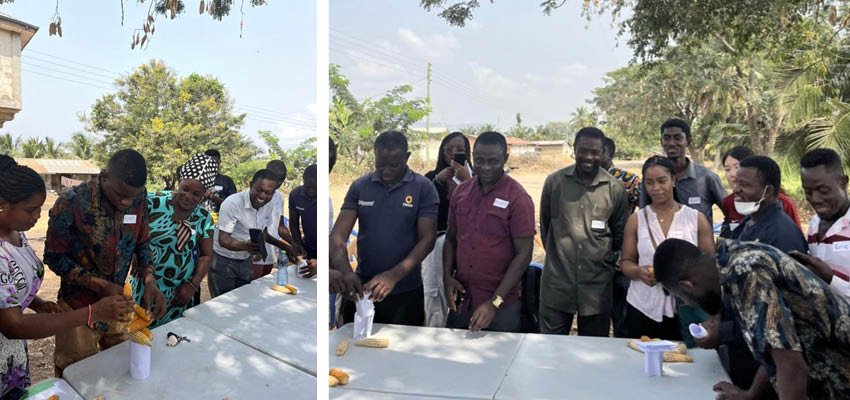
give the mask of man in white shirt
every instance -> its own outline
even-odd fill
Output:
[[[297,264],[296,253],[294,249],[290,246],[292,243],[291,235],[283,220],[284,212],[284,196],[279,190],[286,178],[287,174],[287,169],[285,163],[280,160],[273,160],[266,164],[266,169],[272,172],[276,177],[276,186],[274,195],[268,206],[276,210],[278,213],[279,226],[269,227],[269,231],[278,233],[276,238],[281,240],[284,245],[281,249],[285,250],[290,262]],[[279,248],[267,241],[267,258],[257,261],[253,264],[252,280],[257,279],[269,274],[278,261],[279,255]]]
[[[801,161],[801,179],[806,198],[817,214],[811,220],[807,238],[810,255],[794,252],[789,254],[809,268],[830,286],[832,290],[846,299],[850,297],[850,200],[847,193],[848,177],[844,172],[841,160],[838,154],[830,149],[815,149],[805,154]]]
[[[249,190],[238,193],[227,198],[222,204],[219,215],[219,220],[214,239],[214,255],[208,278],[209,287],[212,298],[251,282],[253,267],[253,260],[260,258],[261,250],[258,244],[251,241],[249,230],[254,229],[262,230],[265,242],[280,248],[286,247],[279,239],[277,231],[283,207],[275,207],[272,202],[278,186],[276,174],[266,169],[254,173]]]

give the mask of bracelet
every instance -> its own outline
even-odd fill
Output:
[[[199,287],[194,284],[191,279],[190,279],[185,282],[185,283],[189,284],[194,290],[194,291],[198,291],[199,289]]]
[[[90,305],[88,305],[88,316],[87,325],[89,328],[93,328],[92,313],[92,306]]]

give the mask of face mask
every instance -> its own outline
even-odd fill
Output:
[[[760,207],[760,203],[764,200],[766,193],[767,186],[766,186],[762,196],[758,201],[754,202],[747,202],[735,201],[734,203],[735,209],[740,215],[744,216],[748,216],[753,214],[757,212]]]

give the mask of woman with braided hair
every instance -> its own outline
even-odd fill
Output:
[[[18,165],[10,156],[0,155],[0,213],[0,399],[12,392],[29,386],[29,371],[25,339],[38,339],[48,337],[77,326],[90,325],[95,321],[124,321],[124,315],[133,311],[133,303],[130,297],[120,296],[106,297],[88,307],[62,313],[57,303],[43,300],[36,295],[44,277],[44,266],[28,243],[24,232],[32,228],[39,219],[46,194],[44,182],[38,174],[30,168]],[[33,310],[37,314],[23,314],[25,308]]]

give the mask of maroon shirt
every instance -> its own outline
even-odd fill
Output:
[[[457,242],[456,265],[456,279],[465,287],[467,300],[462,307],[468,306],[471,298],[472,311],[481,304],[489,301],[503,279],[512,260],[516,254],[513,244],[512,238],[532,237],[535,233],[534,205],[532,199],[518,182],[505,174],[488,194],[482,193],[477,178],[470,179],[456,188],[451,198],[448,221],[448,229],[456,232]],[[522,283],[518,283],[503,297],[504,303],[502,307],[512,304],[519,296]]]

